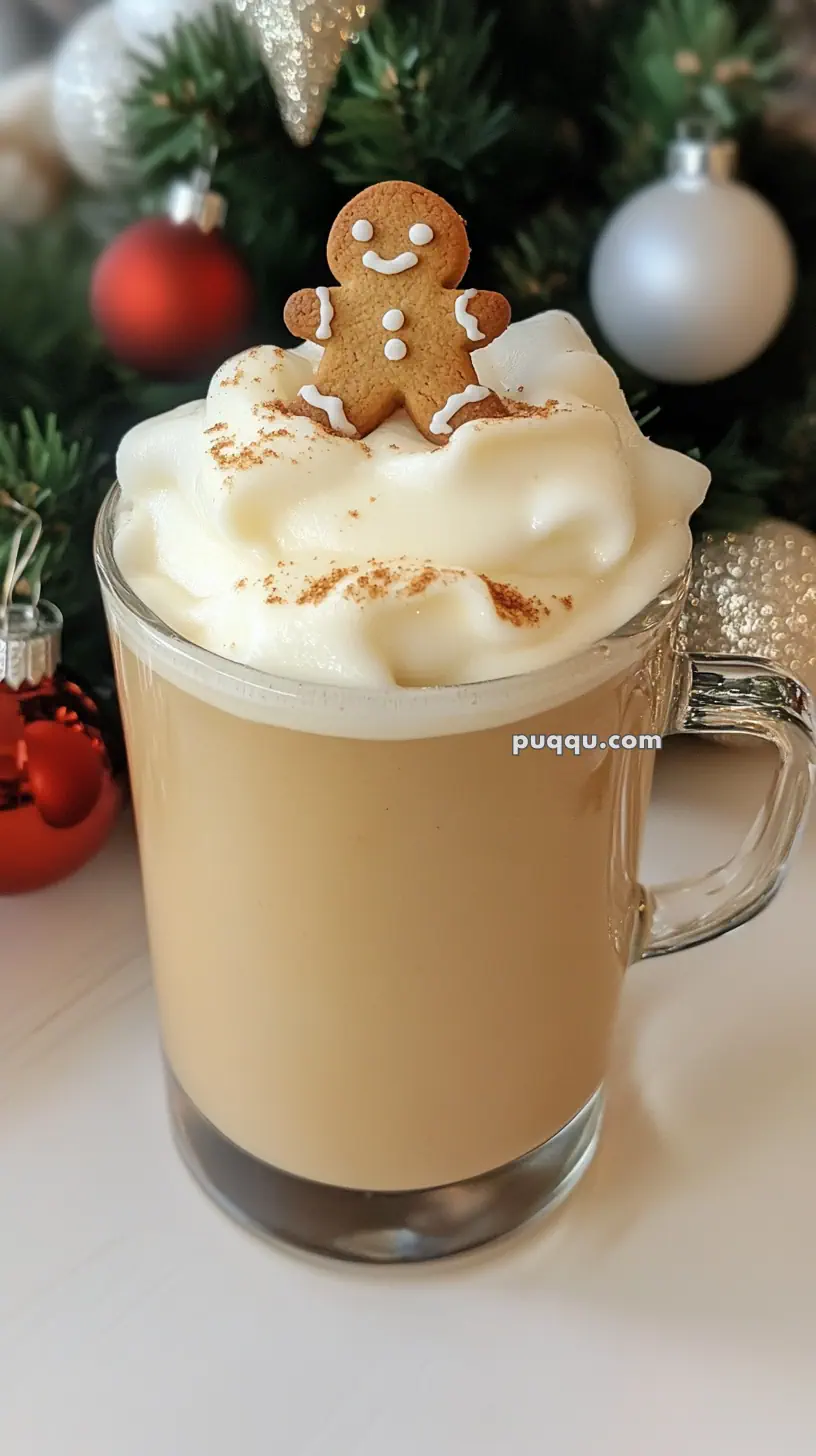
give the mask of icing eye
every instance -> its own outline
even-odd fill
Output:
[[[358,219],[353,225],[351,230],[352,236],[357,242],[367,242],[371,240],[373,236],[374,230],[370,221],[366,219]]]
[[[408,235],[410,242],[419,246],[425,245],[432,241],[434,234],[433,230],[427,223],[415,223],[410,227]]]

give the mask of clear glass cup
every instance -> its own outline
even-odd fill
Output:
[[[600,1131],[604,1071],[625,970],[633,961],[702,942],[751,918],[776,891],[806,811],[814,765],[813,705],[802,685],[763,661],[683,655],[675,640],[687,583],[677,580],[625,627],[566,663],[514,678],[457,687],[377,690],[301,683],[235,665],[184,640],[137,599],[117,569],[112,547],[119,492],[114,488],[98,517],[96,556],[115,657],[128,748],[173,1131],[186,1165],[221,1206],[258,1232],[337,1257],[408,1262],[454,1253],[504,1234],[562,1199],[589,1165]],[[638,881],[638,859],[658,737],[673,733],[753,735],[775,745],[779,765],[762,812],[734,860],[692,880],[646,889]]]

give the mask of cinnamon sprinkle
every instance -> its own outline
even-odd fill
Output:
[[[338,567],[320,578],[306,578],[306,586],[297,599],[297,605],[311,604],[316,605],[322,602],[339,582],[360,570],[356,565],[349,567]]]
[[[535,405],[519,400],[505,400],[507,410],[511,415],[519,417],[528,417],[547,418],[559,409],[559,402],[555,399],[548,399],[543,406]]]
[[[573,607],[573,599],[571,595],[553,597],[553,599],[558,601],[567,611],[571,611]]]
[[[210,435],[221,432],[227,429],[227,422],[218,422],[207,428],[204,432],[205,435]]]
[[[323,433],[361,447],[369,454],[371,449],[357,438],[348,436],[332,428],[328,421],[311,414],[306,415],[295,403],[279,399],[273,399],[261,402],[260,409],[270,416],[298,417],[307,418]],[[296,458],[292,463],[298,463]]]
[[[508,583],[497,582],[481,573],[480,578],[488,589],[497,615],[500,619],[508,622],[517,627],[538,626],[542,617],[550,615],[550,609],[536,596],[526,596],[517,588]]]
[[[402,591],[401,595],[412,597],[422,594],[425,590],[439,579],[440,573],[436,568],[428,566],[415,575]]]
[[[351,518],[358,519],[359,517],[359,511],[355,509],[349,509],[347,513]]]
[[[279,458],[278,452],[274,451],[266,444],[263,435],[257,440],[240,447],[236,446],[236,438],[234,434],[216,440],[210,448],[209,453],[218,468],[226,471],[234,469],[247,470],[261,465],[270,458]]]
[[[244,589],[247,585],[247,577],[243,577],[235,582],[235,590],[240,590]]]
[[[373,560],[369,563],[372,568],[369,572],[363,573],[347,585],[344,591],[346,598],[361,604],[367,600],[379,600],[387,595],[389,587],[401,579],[401,573]]]

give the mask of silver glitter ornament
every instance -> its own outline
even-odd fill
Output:
[[[111,186],[126,170],[126,132],[123,100],[135,84],[139,71],[138,62],[129,50],[120,31],[112,4],[103,4],[96,7],[80,18],[70,30],[56,53],[53,70],[53,111],[58,135],[66,158],[80,177],[93,187]]]
[[[380,0],[230,0],[237,14],[247,19],[256,34],[270,79],[276,94],[283,122],[291,138],[299,145],[309,145],[318,129],[342,58],[347,48],[367,26]]]
[[[749,655],[773,660],[816,691],[816,536],[798,526],[770,518],[763,521],[750,533],[706,534],[695,547],[691,583],[681,631],[689,650],[724,655]]]
[[[601,234],[591,263],[590,290],[593,307],[603,334],[623,359],[657,381],[702,384],[737,372],[761,354],[782,326],[793,298],[796,274],[792,243],[778,215],[760,195],[735,180],[736,150],[734,143],[716,138],[708,128],[681,127],[668,156],[668,176],[636,193],[613,214]]]

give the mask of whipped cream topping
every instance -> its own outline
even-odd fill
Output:
[[[312,381],[321,350],[311,343],[290,351],[260,346],[228,361],[214,376],[206,399],[138,425],[125,437],[117,459],[122,501],[115,542],[116,561],[135,593],[183,637],[230,660],[303,681],[380,687],[471,683],[518,674],[562,660],[613,632],[648,604],[683,568],[690,548],[689,517],[703,499],[710,475],[700,463],[648,441],[634,421],[613,373],[574,318],[553,311],[516,324],[473,358],[480,382],[512,403],[508,416],[466,422],[439,447],[426,441],[401,411],[361,441],[290,412],[292,402]]]

